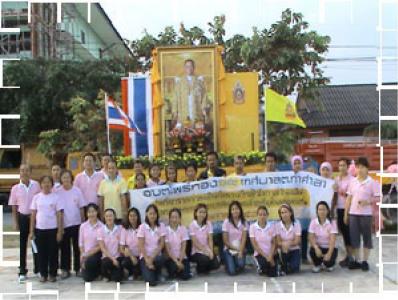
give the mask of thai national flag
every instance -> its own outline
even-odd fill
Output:
[[[108,97],[107,102],[107,122],[110,129],[119,129],[128,128],[130,131],[138,133],[139,135],[143,135],[145,134],[129,116],[123,111],[111,97]]]

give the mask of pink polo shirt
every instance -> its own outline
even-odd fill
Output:
[[[17,211],[22,214],[27,215],[31,215],[31,209],[30,209],[33,197],[41,191],[39,183],[30,179],[28,187],[20,181],[20,183],[13,186],[11,190],[8,205],[13,205],[18,206]]]
[[[107,249],[111,257],[116,258],[117,258],[121,256],[119,249],[121,234],[121,226],[115,224],[112,230],[111,230],[105,225],[100,228],[97,232],[97,240],[99,241],[103,241],[106,249]],[[102,259],[106,256],[103,254]]]
[[[225,219],[222,225],[222,232],[224,232],[228,233],[228,240],[230,244],[238,243],[240,244],[242,240],[242,236],[244,231],[248,231],[248,225],[245,221],[244,225],[240,220],[236,227],[228,220],[230,219]],[[224,250],[228,248],[224,246]]]
[[[338,234],[336,222],[334,219],[331,223],[327,218],[323,225],[320,224],[318,218],[316,218],[311,221],[308,231],[309,233],[313,233],[315,237],[316,243],[319,247],[324,248],[329,248],[329,244],[330,238],[332,234]]]
[[[86,201],[85,201],[80,189],[74,186],[70,190],[66,190],[63,186],[58,189],[56,193],[58,196],[64,207],[64,229],[69,227],[78,225],[82,223],[80,212],[80,208],[82,208],[86,205]]]
[[[166,227],[166,232],[165,241],[169,246],[170,251],[172,255],[176,258],[180,258],[182,243],[185,241],[189,240],[189,238],[188,231],[185,226],[179,225],[176,230],[174,230],[169,226]],[[186,258],[185,252],[183,258]]]
[[[161,179],[160,178],[159,182],[157,182],[153,181],[151,178],[147,180],[147,185],[148,189],[150,187],[154,187],[156,186],[165,184],[165,181]]]
[[[99,245],[98,243],[97,234],[98,236],[98,231],[104,226],[102,222],[98,220],[97,221],[94,225],[90,224],[89,220],[87,220],[87,221],[81,224],[79,231],[79,247],[83,248],[85,254],[93,249]]]
[[[133,256],[138,257],[140,253],[139,254],[138,239],[137,233],[138,235],[138,228],[136,229],[130,228],[128,229],[122,228],[120,241],[120,245],[123,246],[127,246]]]
[[[144,240],[144,246],[147,257],[148,256],[152,257],[156,249],[159,246],[160,242],[162,236],[163,238],[166,234],[165,232],[165,228],[164,224],[160,223],[160,226],[156,226],[153,230],[148,224],[144,223],[142,224],[141,224],[138,230],[137,237],[139,238],[143,238]],[[140,253],[140,258],[144,257],[143,253]]]
[[[296,237],[297,236],[301,236],[301,227],[300,222],[296,220],[294,223],[290,224],[289,228],[287,229],[285,225],[284,225],[282,221],[277,222],[274,226],[275,232],[276,235],[280,237],[282,241],[289,241],[293,242]],[[292,246],[288,249],[291,250],[300,249],[300,248],[300,245]]]
[[[338,209],[344,209],[347,196],[347,192],[350,184],[350,182],[355,178],[349,174],[347,176],[343,177],[337,176],[335,180],[335,182],[337,186],[337,191],[338,195],[337,206]]]
[[[379,183],[374,180],[369,176],[362,182],[360,182],[357,177],[353,179],[350,184],[347,193],[348,195],[352,195],[351,205],[349,210],[349,214],[356,215],[368,215],[366,216],[372,215],[372,210],[373,202],[379,201],[380,193],[380,187]],[[370,201],[370,204],[365,206],[360,206],[358,201],[365,201]]]
[[[100,183],[104,178],[104,176],[102,172],[95,172],[90,176],[89,177],[85,171],[83,171],[77,175],[74,181],[74,185],[80,189],[86,201],[86,205],[90,204],[88,203],[93,203],[98,204],[98,198],[97,193]]]
[[[195,237],[200,244],[208,248],[209,248],[209,245],[208,240],[209,234],[213,234],[213,228],[211,222],[209,221],[203,226],[199,226],[199,225],[196,220],[193,220],[189,227],[189,233],[191,237]],[[194,255],[195,253],[199,253],[203,254],[203,252],[198,249],[192,244],[191,254]]]
[[[57,212],[63,210],[64,208],[63,204],[56,193],[43,194],[42,191],[34,196],[32,200],[31,209],[36,211],[36,228],[44,230],[47,229],[57,229]]]
[[[254,238],[260,248],[267,256],[271,254],[272,242],[275,236],[274,226],[267,222],[266,226],[263,228],[258,225],[258,222],[254,222],[256,223],[251,224],[249,231],[249,236],[250,238]],[[255,256],[259,255],[258,251],[254,251],[254,256]]]

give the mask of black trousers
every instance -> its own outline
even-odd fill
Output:
[[[184,266],[183,270],[178,270],[176,263],[172,260],[173,259],[168,258],[165,263],[166,268],[168,272],[169,277],[172,279],[179,278],[183,280],[187,280],[187,279],[191,278],[190,266],[190,262],[186,258],[181,261]]]
[[[214,256],[212,260],[207,256],[203,254],[199,253],[195,253],[195,254],[191,256],[191,261],[195,263],[196,263],[196,267],[197,271],[198,274],[203,273],[207,273],[211,271],[219,268],[220,264],[216,256]]]
[[[341,233],[342,234],[345,246],[351,246],[350,235],[349,228],[348,224],[345,224],[344,221],[344,215],[345,209],[337,209],[337,222],[338,228]]]
[[[20,258],[19,275],[26,275],[28,271],[27,268],[27,255],[28,239],[30,228],[30,215],[26,215],[18,213],[18,224],[20,232]],[[33,248],[32,250],[34,267],[33,272],[38,274],[39,270],[39,263],[38,254],[33,252]]]
[[[123,257],[118,257],[117,260],[119,264],[117,265],[119,266],[115,266],[110,258],[106,257],[102,259],[101,264],[101,275],[111,281],[119,282],[122,281],[123,277],[123,273],[122,264]]]
[[[338,252],[337,248],[334,248],[333,252],[329,261],[325,261],[322,257],[317,257],[315,251],[315,250],[312,246],[310,249],[310,256],[315,266],[319,266],[323,263],[327,268],[332,267],[335,265],[336,260],[338,253]],[[320,248],[323,254],[325,254],[327,253],[329,249],[327,248]]]
[[[266,258],[259,254],[260,255],[255,256],[256,261],[257,259],[258,267],[261,273],[270,277],[276,277],[277,275],[277,268],[278,256],[276,255],[274,256],[274,260],[275,264],[273,267],[266,259]]]
[[[73,249],[73,261],[74,271],[77,272],[80,270],[80,253],[78,241],[79,231],[80,224],[75,226],[65,228],[63,238],[60,244],[61,254],[61,269],[69,272],[71,269],[71,245]]]
[[[57,273],[58,261],[58,244],[56,238],[57,233],[57,229],[45,229],[43,230],[39,229],[35,229],[36,242],[38,250],[40,275],[45,278],[49,276],[56,277]]]
[[[128,271],[129,276],[135,276],[135,277],[139,276],[141,272],[140,269],[139,261],[139,257],[136,257],[137,261],[137,263],[138,264],[134,265],[130,257],[123,257],[121,265],[122,265],[122,268]]]
[[[82,269],[82,276],[85,282],[90,282],[96,279],[101,273],[101,260],[102,254],[99,250],[99,252],[87,257],[84,262],[84,265]]]

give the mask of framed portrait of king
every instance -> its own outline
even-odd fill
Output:
[[[215,46],[201,46],[199,47],[188,47],[158,48],[158,52],[161,82],[161,94],[164,101],[162,112],[162,138],[163,154],[202,153],[210,151],[217,150],[217,74],[215,56],[217,52]]]

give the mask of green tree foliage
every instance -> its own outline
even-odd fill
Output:
[[[330,38],[309,30],[309,24],[304,21],[302,14],[287,9],[282,12],[281,20],[264,29],[253,28],[253,34],[249,37],[238,34],[226,39],[225,25],[226,19],[224,15],[216,16],[208,24],[207,31],[196,26],[187,29],[181,22],[178,32],[171,26],[167,26],[156,37],[145,31],[140,39],[127,42],[132,51],[133,55],[128,62],[112,61],[86,61],[82,62],[70,61],[25,60],[8,64],[5,69],[5,83],[9,85],[18,85],[22,87],[17,90],[3,90],[0,96],[0,113],[21,113],[19,134],[15,136],[16,128],[11,126],[7,132],[15,134],[9,139],[17,144],[21,142],[38,142],[41,131],[41,149],[51,156],[49,145],[55,141],[61,140],[64,145],[63,151],[103,150],[105,146],[104,133],[103,110],[98,93],[102,88],[110,94],[118,93],[120,88],[120,78],[129,72],[148,71],[151,66],[152,49],[162,46],[195,45],[217,44],[224,47],[223,59],[226,70],[230,72],[241,71],[254,71],[259,73],[259,83],[268,85],[281,94],[289,94],[296,88],[300,93],[300,98],[309,101],[315,99],[317,87],[327,84],[328,79],[324,77],[320,65],[328,48]],[[294,127],[275,123],[268,123],[270,145],[274,150],[279,149],[287,153],[292,152],[295,139]],[[263,90],[259,86],[260,96]],[[97,133],[102,133],[102,139]]]

